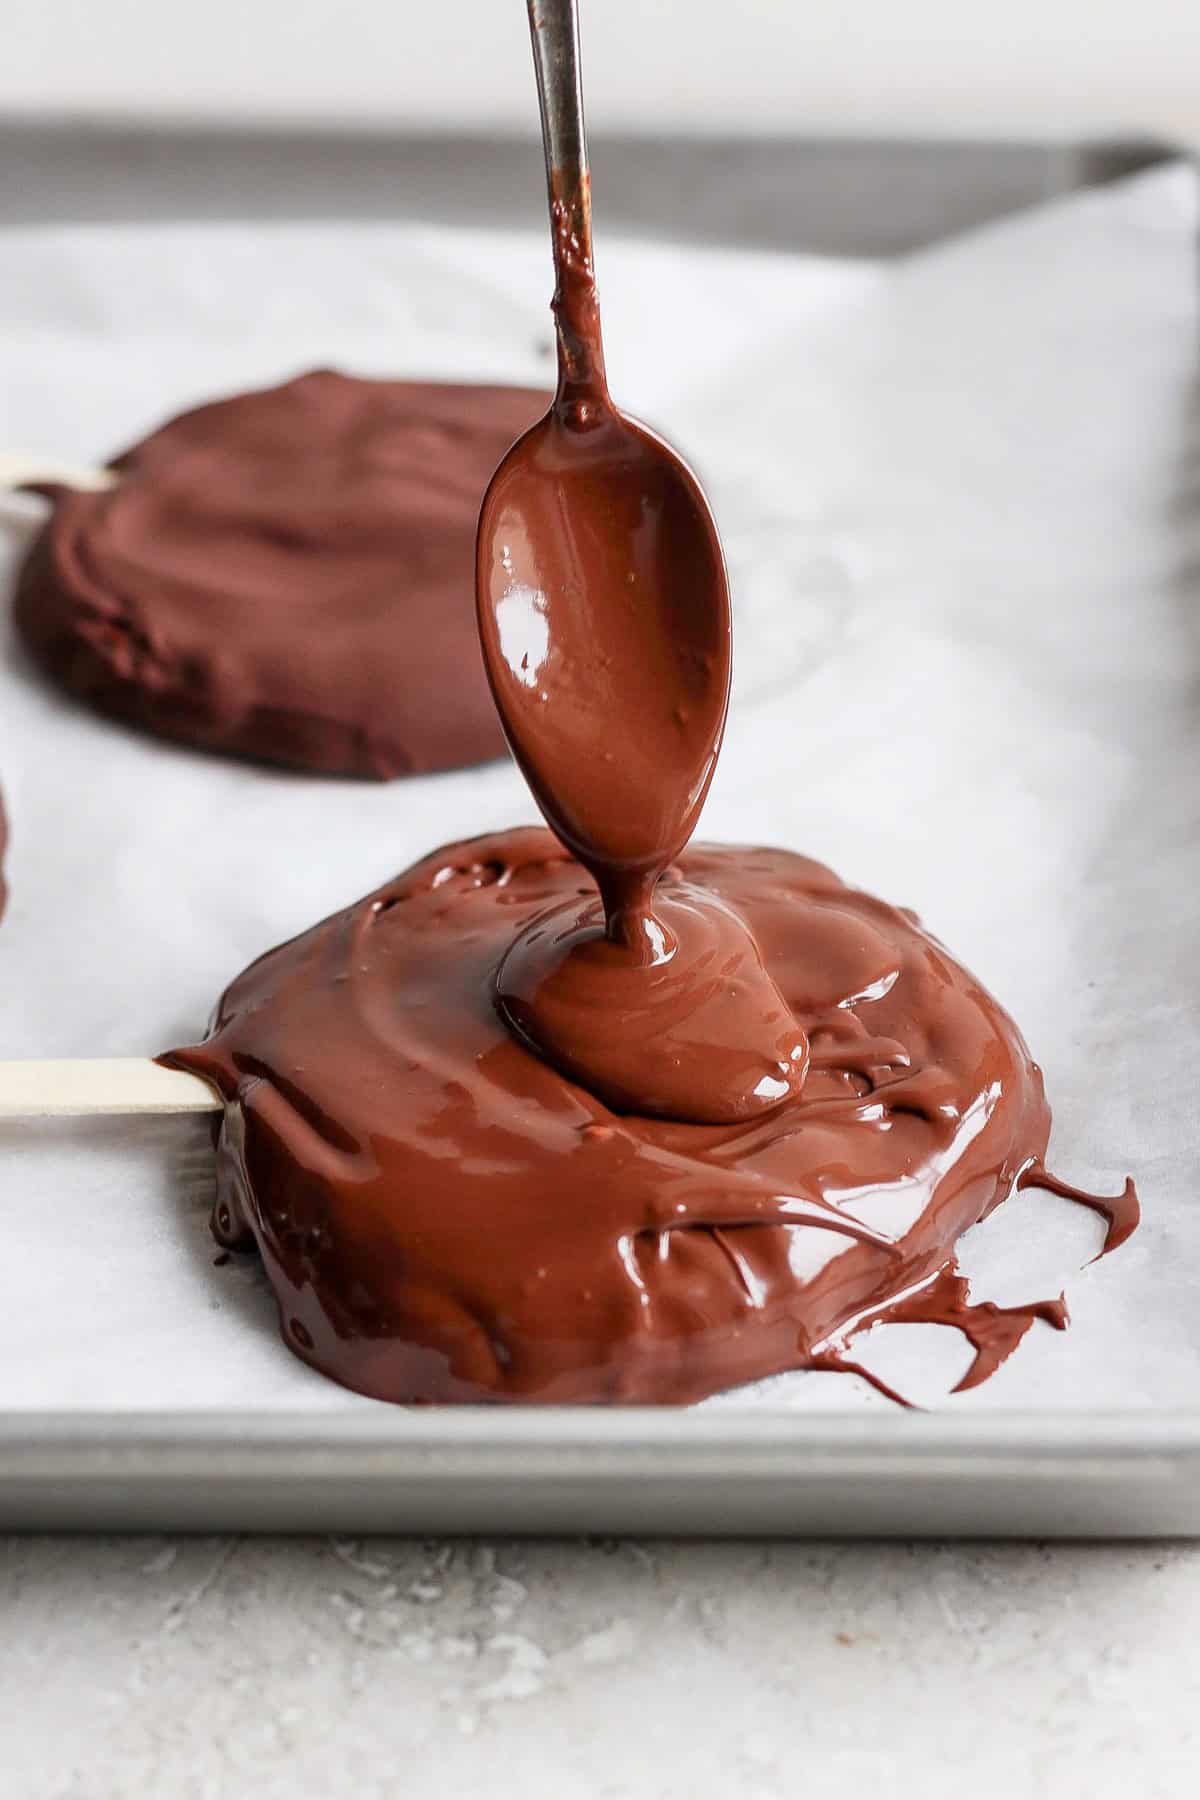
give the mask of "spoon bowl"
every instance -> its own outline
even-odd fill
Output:
[[[549,823],[561,840],[593,870],[603,890],[614,875],[651,879],[689,839],[711,780],[724,724],[730,679],[731,625],[726,570],[714,520],[694,474],[662,440],[605,401],[583,408],[560,402],[513,446],[495,474],[482,503],[477,545],[477,605],[486,666],[508,741]]]

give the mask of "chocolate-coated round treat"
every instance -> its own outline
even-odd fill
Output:
[[[296,1354],[350,1387],[390,1401],[689,1401],[777,1371],[827,1365],[830,1336],[946,1269],[957,1237],[1001,1200],[1045,1149],[1050,1121],[1039,1072],[1011,1018],[911,915],[845,885],[821,865],[782,851],[692,847],[662,879],[663,896],[703,885],[744,919],[812,1052],[804,1088],[764,1117],[704,1126],[614,1110],[513,1036],[495,1007],[495,972],[514,936],[540,914],[590,890],[582,870],[547,832],[529,828],[443,848],[382,889],[254,963],[222,997],[209,1041],[163,1059],[211,1080],[225,1097],[213,1230],[226,1246],[256,1241],[276,1293],[285,1341]],[[1011,1341],[1029,1327],[1029,1310],[1002,1325]]]
[[[482,668],[474,612],[474,536],[479,505],[490,475],[509,446],[544,410],[549,397],[520,388],[365,380],[319,370],[280,386],[208,404],[175,418],[112,462],[121,479],[107,491],[54,490],[54,513],[29,552],[16,590],[17,627],[40,663],[60,684],[98,709],[154,733],[211,750],[309,770],[380,778],[476,763],[503,754],[503,738]]]

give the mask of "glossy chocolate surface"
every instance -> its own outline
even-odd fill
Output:
[[[586,875],[546,831],[522,829],[439,850],[396,881],[252,965],[223,996],[209,1041],[165,1059],[213,1080],[226,1098],[214,1229],[225,1245],[258,1242],[278,1298],[285,1339],[296,1353],[342,1383],[388,1400],[686,1401],[781,1370],[842,1365],[839,1334],[945,1270],[959,1234],[986,1214],[1044,1151],[1050,1122],[1040,1075],[1011,1019],[908,915],[844,884],[822,866],[782,851],[694,847],[663,877],[663,901],[699,886],[745,919],[769,974],[812,1048],[802,1091],[759,1119],[709,1127],[615,1111],[516,1039],[494,1006],[494,970],[516,934],[550,908],[585,902],[593,891]]]
[[[647,929],[662,947],[652,957],[637,957],[606,933],[602,903],[578,896],[532,920],[505,953],[497,970],[496,993],[502,1016],[526,1043],[615,1109],[695,1123],[730,1124],[760,1116],[800,1090],[808,1063],[808,1040],[767,968],[744,918],[709,890],[692,883],[658,889]]]
[[[483,490],[508,445],[543,411],[547,396],[517,388],[375,381],[319,370],[275,388],[212,403],[175,418],[112,462],[122,480],[107,492],[54,491],[54,514],[29,551],[16,594],[17,626],[40,663],[59,683],[98,709],[154,733],[214,751],[317,771],[381,778],[478,762],[504,753],[480,657],[473,606],[475,525]]]

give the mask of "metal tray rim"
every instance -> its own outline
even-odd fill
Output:
[[[811,1412],[763,1406],[747,1412],[664,1406],[479,1406],[401,1407],[363,1401],[345,1415],[325,1409],[117,1410],[0,1410],[0,1475],[5,1455],[28,1448],[79,1454],[107,1445],[152,1452],[219,1447],[243,1455],[308,1446],[347,1451],[412,1453],[416,1450],[500,1453],[570,1449],[582,1453],[639,1455],[648,1450],[679,1449],[695,1452],[738,1450],[877,1451],[898,1458],[927,1451],[1036,1453],[1071,1447],[1111,1454],[1200,1449],[1200,1408],[963,1412]]]
[[[1200,1412],[992,1415],[707,1414],[673,1409],[365,1409],[360,1413],[0,1414],[0,1528],[17,1530],[286,1531],[724,1536],[1147,1538],[1200,1535]]]

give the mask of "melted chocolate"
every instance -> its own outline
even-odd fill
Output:
[[[1133,1179],[1127,1178],[1121,1193],[1114,1196],[1101,1196],[1069,1185],[1049,1173],[1039,1159],[1035,1160],[1021,1174],[1017,1187],[1040,1189],[1082,1205],[1102,1217],[1106,1224],[1105,1240],[1094,1261],[1121,1246],[1133,1233],[1140,1221],[1141,1209]]]
[[[31,548],[17,587],[17,626],[38,660],[58,682],[99,710],[163,736],[219,752],[312,770],[383,778],[483,761],[504,751],[481,662],[472,605],[475,524],[482,493],[501,455],[545,405],[545,396],[515,388],[368,381],[324,371],[198,408],[169,422],[113,462],[121,482],[105,492],[54,491],[55,512]]]
[[[951,1262],[918,1288],[861,1317],[839,1333],[840,1346],[828,1348],[813,1359],[813,1367],[840,1373],[855,1373],[890,1399],[909,1408],[912,1403],[873,1371],[845,1355],[845,1343],[878,1324],[931,1323],[956,1329],[967,1339],[975,1353],[970,1366],[951,1391],[960,1392],[982,1384],[1012,1354],[1036,1320],[1062,1331],[1070,1321],[1064,1296],[1003,1308],[990,1301],[972,1303],[967,1279]],[[1081,1202],[1091,1205],[1091,1197],[1080,1195]]]
[[[737,911],[694,886],[655,903],[655,883],[690,838],[715,769],[726,716],[730,675],[730,608],[723,558],[712,514],[692,473],[667,446],[616,409],[607,388],[590,245],[589,191],[566,193],[552,180],[559,360],[559,386],[551,410],[510,451],[491,482],[481,510],[477,572],[480,630],[488,672],[511,747],[549,824],[598,885],[601,905],[570,900],[519,934],[497,970],[497,997],[504,1017],[526,1042],[613,1107],[698,1123],[725,1124],[760,1115],[801,1090],[809,1048]]]
[[[652,920],[670,945],[651,961],[642,961],[606,935],[601,903],[576,897],[534,919],[504,955],[496,977],[501,1015],[525,1041],[615,1109],[700,1123],[725,1124],[757,1117],[801,1090],[810,1049],[743,919],[732,907],[692,884],[680,884],[658,895]]]
[[[699,885],[747,920],[768,972],[812,1047],[804,1090],[759,1119],[711,1127],[615,1112],[513,1037],[494,1007],[494,970],[516,932],[589,891],[585,873],[546,832],[525,829],[441,850],[387,887],[255,963],[223,996],[209,1041],[164,1059],[212,1080],[226,1099],[213,1230],[224,1245],[257,1241],[278,1297],[285,1340],[298,1355],[347,1385],[388,1400],[686,1401],[781,1370],[830,1365],[841,1333],[944,1270],[959,1234],[989,1212],[1044,1149],[1050,1123],[1039,1073],[1011,1019],[909,916],[843,884],[819,865],[780,851],[694,848],[662,880],[663,901]]]

